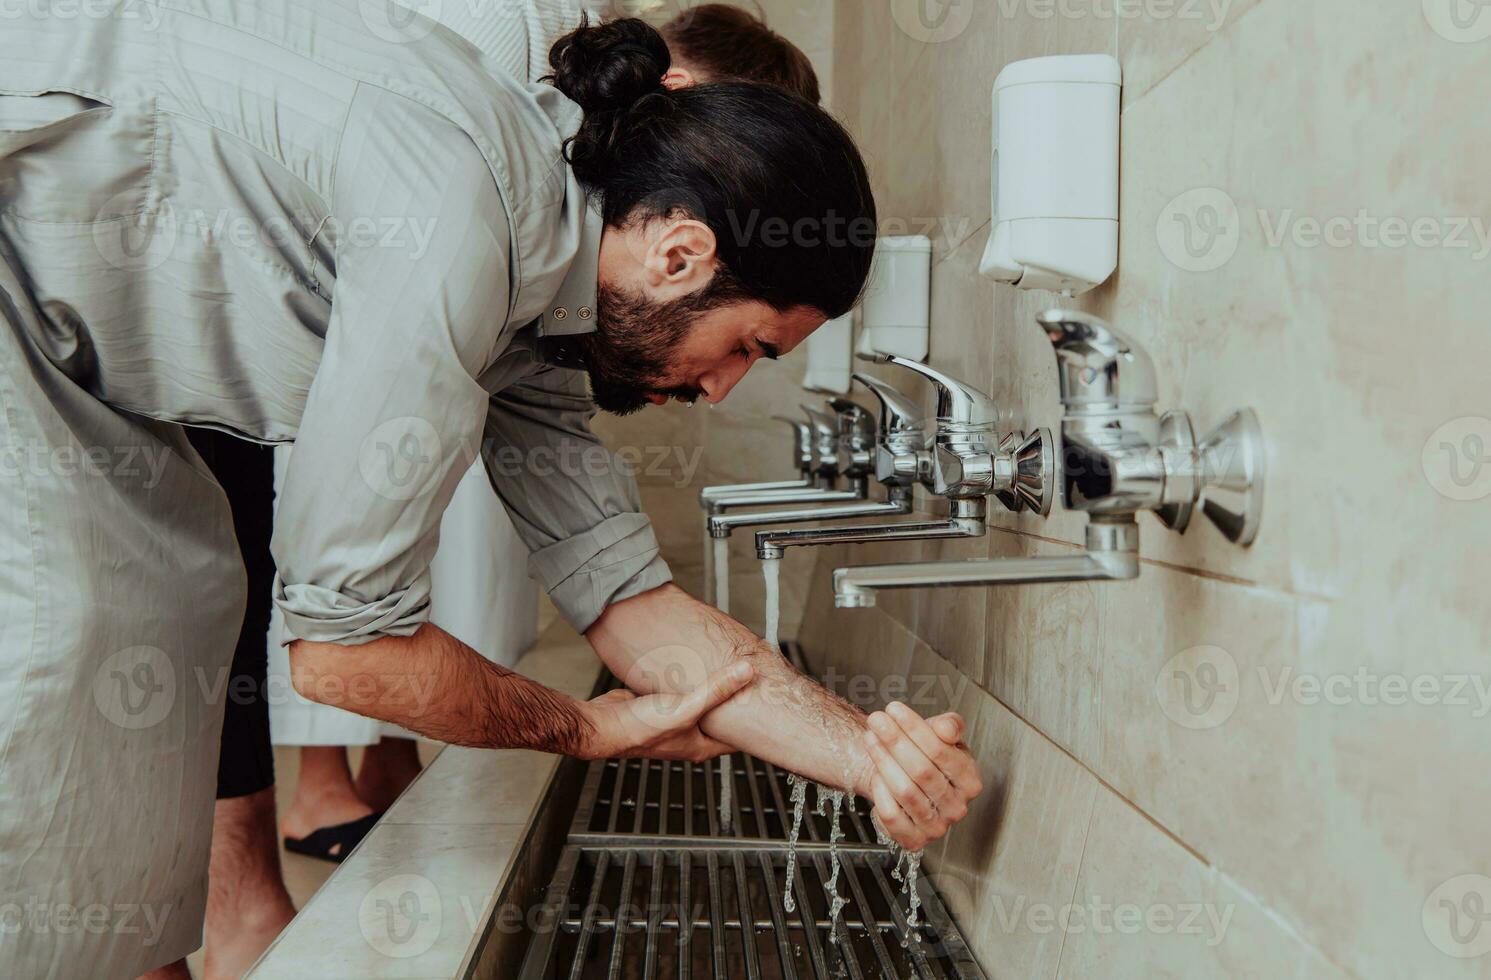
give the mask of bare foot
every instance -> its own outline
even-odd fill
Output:
[[[358,797],[375,811],[387,810],[422,770],[416,740],[404,738],[384,738],[377,744],[366,748],[356,777],[355,786]]]
[[[282,880],[275,824],[274,788],[270,787],[256,794],[216,801],[209,881],[204,968],[205,980],[239,980],[296,914]]]
[[[293,906],[274,910],[265,910],[263,915],[246,915],[240,918],[234,929],[224,931],[207,942],[204,961],[203,980],[240,980],[295,916]]]

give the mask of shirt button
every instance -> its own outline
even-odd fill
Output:
[[[557,320],[562,320],[566,318],[568,314],[567,309],[561,307],[554,310],[552,315]]]
[[[589,319],[592,315],[592,311],[589,307],[581,306],[577,312],[580,319]]]

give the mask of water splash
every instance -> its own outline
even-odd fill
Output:
[[[921,909],[921,892],[917,892],[917,877],[921,872],[921,850],[912,850],[907,856],[907,895],[911,895],[911,911],[907,915],[907,928],[913,938],[917,931],[917,914]]]
[[[761,561],[765,590],[765,638],[771,649],[780,651],[779,637],[780,623],[780,559],[765,559]]]
[[[798,775],[789,773],[788,780],[792,810],[792,819],[788,841],[789,845],[784,896],[784,908],[789,913],[795,912],[796,905],[793,893],[793,883],[796,870],[797,849],[805,808],[807,781]]]
[[[831,874],[824,886],[830,900],[829,916],[830,922],[830,936],[835,942],[839,941],[839,926],[842,908],[848,903],[838,892],[838,882],[841,866],[838,845],[845,835],[842,826],[841,818],[845,792],[818,785],[818,813],[823,813],[825,800],[831,809],[830,836],[830,858]]]
[[[908,895],[907,935],[902,938],[902,947],[921,940],[917,931],[921,901],[917,886],[923,851],[909,851],[897,844],[885,829],[877,814],[872,813],[871,821],[876,833],[878,843],[891,849],[897,859],[891,874],[894,880],[902,882],[902,893]]]
[[[723,613],[729,614],[730,596],[729,565],[729,538],[718,538],[713,540],[715,587],[715,605]]]

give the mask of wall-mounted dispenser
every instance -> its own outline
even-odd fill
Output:
[[[882,236],[877,240],[871,273],[861,308],[861,334],[858,349],[863,354],[892,354],[918,361],[924,360],[929,353],[930,289],[932,243],[926,235]]]
[[[845,394],[850,390],[852,370],[853,312],[828,321],[810,335],[807,341],[807,363],[802,383],[803,388],[819,392]]]
[[[982,275],[1020,287],[1078,294],[1106,281],[1116,267],[1118,246],[1119,140],[1121,68],[1109,55],[1074,55],[1037,58],[1011,63],[998,74],[993,91],[993,170],[991,234],[981,262]]]

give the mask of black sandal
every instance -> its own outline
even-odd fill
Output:
[[[349,822],[318,829],[302,838],[285,837],[283,841],[286,851],[340,864],[345,858],[365,837],[386,811],[379,811]]]

